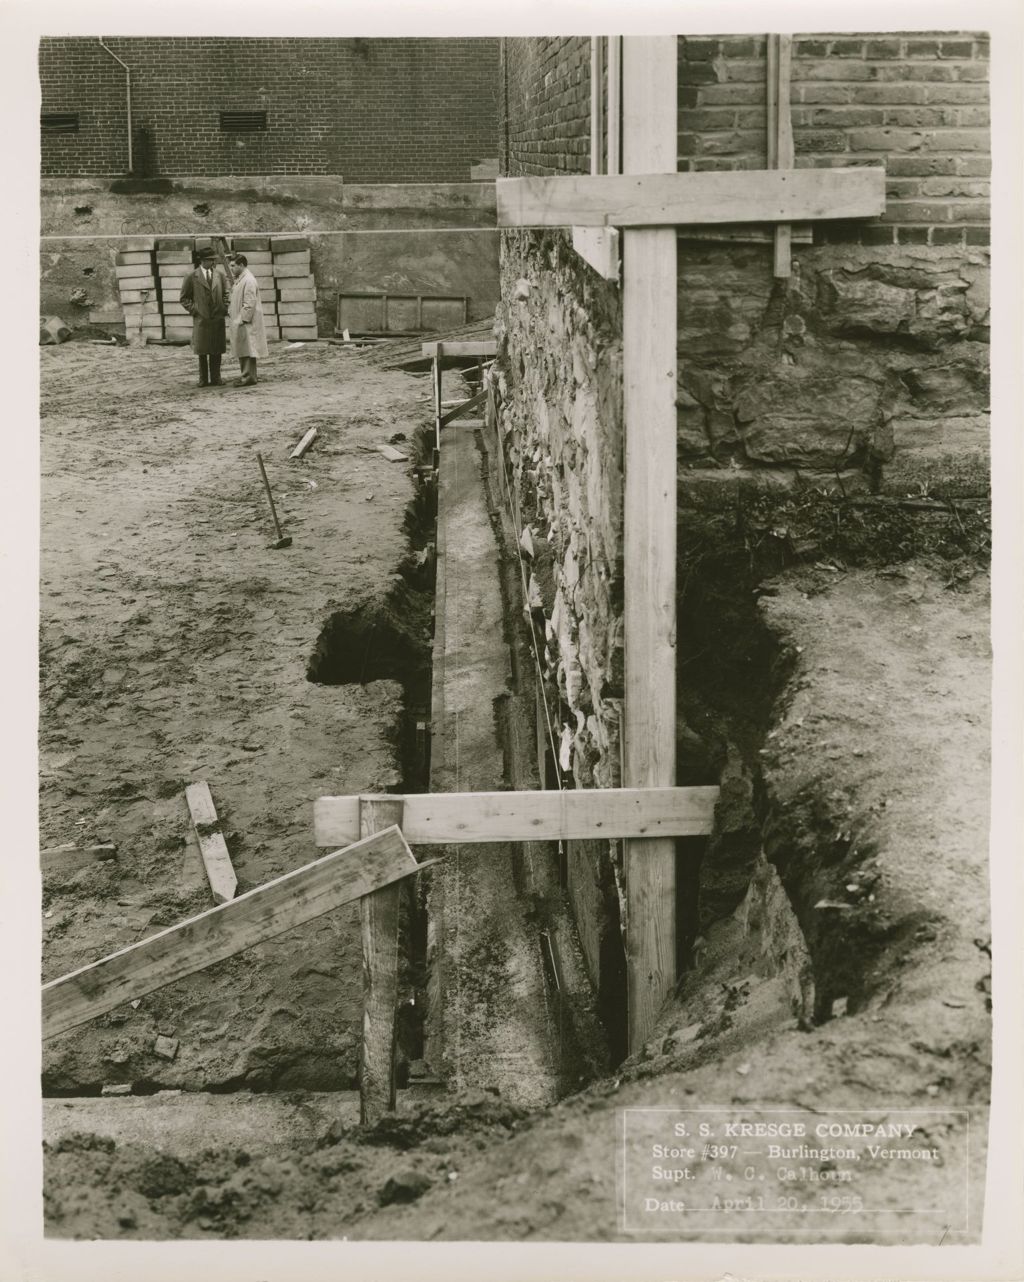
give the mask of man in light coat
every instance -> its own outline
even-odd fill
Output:
[[[228,329],[231,349],[239,360],[241,377],[234,382],[234,386],[247,387],[257,384],[257,359],[267,357],[268,351],[260,292],[256,279],[248,268],[247,260],[244,254],[236,254],[230,264],[235,281],[231,294],[228,321]]]
[[[231,286],[222,267],[216,264],[214,250],[209,246],[200,251],[197,266],[182,282],[179,298],[180,303],[193,318],[192,349],[199,359],[199,387],[220,386],[223,382],[221,375],[221,358],[226,349],[225,318],[228,311],[228,296]]]

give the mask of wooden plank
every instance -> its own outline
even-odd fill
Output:
[[[290,459],[294,459],[301,458],[306,451],[318,436],[318,428],[314,426],[307,431],[290,454]]]
[[[215,902],[223,903],[233,899],[237,887],[237,880],[223,836],[219,828],[219,822],[208,784],[204,780],[187,785],[185,792],[194,830]]]
[[[453,409],[443,414],[440,419],[440,426],[444,427],[449,423],[467,414],[472,410],[483,404],[486,398],[486,391],[481,391],[466,401],[462,402]]]
[[[718,788],[639,787],[619,789],[408,794],[404,796],[403,832],[410,844],[480,843],[535,840],[707,835],[711,830]],[[321,796],[314,801],[315,842],[319,846],[331,846],[354,840],[359,832],[359,798],[354,796]]]
[[[624,619],[623,783],[630,788],[660,788],[675,782],[677,375],[677,235],[671,228],[624,231],[623,328],[624,497],[623,501]],[[642,1046],[675,982],[676,910],[675,841],[664,838],[624,842],[624,866],[627,912],[626,941],[628,1043],[631,1054]],[[623,37],[623,166],[625,173],[671,171],[676,167],[676,38]]]
[[[101,1015],[131,999],[136,999],[255,945],[264,942],[427,866],[429,861],[417,865],[400,830],[393,827],[323,857],[223,904],[42,986],[43,1036],[49,1038]]]
[[[617,229],[573,226],[572,231],[572,242],[575,252],[581,257],[605,279],[615,282],[619,280],[619,233]]]
[[[644,227],[753,222],[788,222],[871,217],[884,211],[885,170],[880,165],[829,169],[760,170],[687,173],[511,178],[496,180],[498,227],[524,227],[595,226]]]
[[[497,356],[497,343],[492,340],[475,340],[473,341],[446,341],[442,343],[436,341],[424,342],[421,347],[421,352],[423,356],[433,357],[439,354],[439,348],[443,347],[443,357],[472,356]]]
[[[360,1119],[363,1124],[371,1124],[396,1108],[396,1019],[398,996],[398,961],[400,886],[395,882],[360,899],[363,978],[363,1032],[359,1082],[360,1090]],[[360,836],[368,837],[383,829],[401,825],[403,806],[401,799],[368,796],[359,798]]]
[[[385,442],[380,442],[373,448],[390,462],[401,462],[409,460],[409,455]]]
[[[605,99],[604,78],[605,74],[604,37],[591,36],[590,86],[590,174],[600,174],[606,172],[604,152],[604,123]]]

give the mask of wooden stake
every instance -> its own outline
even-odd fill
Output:
[[[314,426],[307,431],[292,451],[289,457],[293,459],[301,458],[306,451],[318,436],[318,428]]]
[[[675,227],[624,232],[623,327],[625,459],[624,502],[624,785],[641,789],[675,784],[676,549],[676,400],[677,284]],[[629,1052],[641,1047],[675,981],[675,842],[663,839],[626,840],[624,854],[628,917],[626,934]],[[623,37],[623,172],[629,174],[676,171],[676,38]]]
[[[385,887],[365,896],[360,902],[363,966],[363,1037],[360,1070],[360,1116],[362,1124],[371,1124],[396,1108],[396,1075],[395,1070],[400,888],[395,885]],[[360,836],[367,837],[393,825],[401,825],[403,806],[401,799],[362,796],[359,802]]]
[[[768,135],[768,166],[782,170],[792,170],[795,158],[791,114],[791,66],[792,36],[772,34],[768,37],[767,55]],[[792,229],[790,223],[779,223],[774,230],[774,277],[787,279],[791,274],[791,257]]]

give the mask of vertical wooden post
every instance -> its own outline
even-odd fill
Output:
[[[791,69],[792,35],[769,34],[767,42],[766,73],[767,80],[767,168],[792,169],[795,160],[791,108]],[[790,224],[776,224],[774,236],[774,277],[785,278],[791,276],[791,244],[792,230]]]
[[[442,365],[443,343],[439,341],[436,346],[432,370],[432,378],[434,398],[435,422],[435,452],[440,452],[440,444],[442,408]],[[435,458],[435,467],[438,462]]]
[[[606,173],[617,174],[622,172],[622,92],[623,36],[609,36],[607,52],[607,153]]]
[[[675,784],[676,552],[676,379],[677,317],[676,230],[672,228],[626,230],[624,235],[623,338],[625,458],[624,509],[624,634],[625,656],[624,726],[624,786],[647,787]],[[635,1052],[650,1033],[660,1007],[675,982],[675,842],[665,838],[626,841],[624,851],[627,909],[626,935],[629,1050]],[[622,41],[623,169],[625,173],[675,172],[677,165],[677,42],[675,37],[624,37]]]
[[[400,885],[396,883],[370,893],[360,900],[364,996],[363,1035],[359,1081],[361,1123],[371,1124],[396,1107],[395,1045],[398,993],[398,953]],[[368,836],[382,829],[402,822],[403,801],[380,797],[359,797],[360,837]]]

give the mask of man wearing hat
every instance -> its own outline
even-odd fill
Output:
[[[226,349],[225,321],[231,287],[222,268],[217,264],[213,247],[207,246],[199,251],[197,264],[193,272],[183,280],[179,298],[180,303],[194,319],[191,346],[199,361],[199,386],[222,386],[221,359]]]

